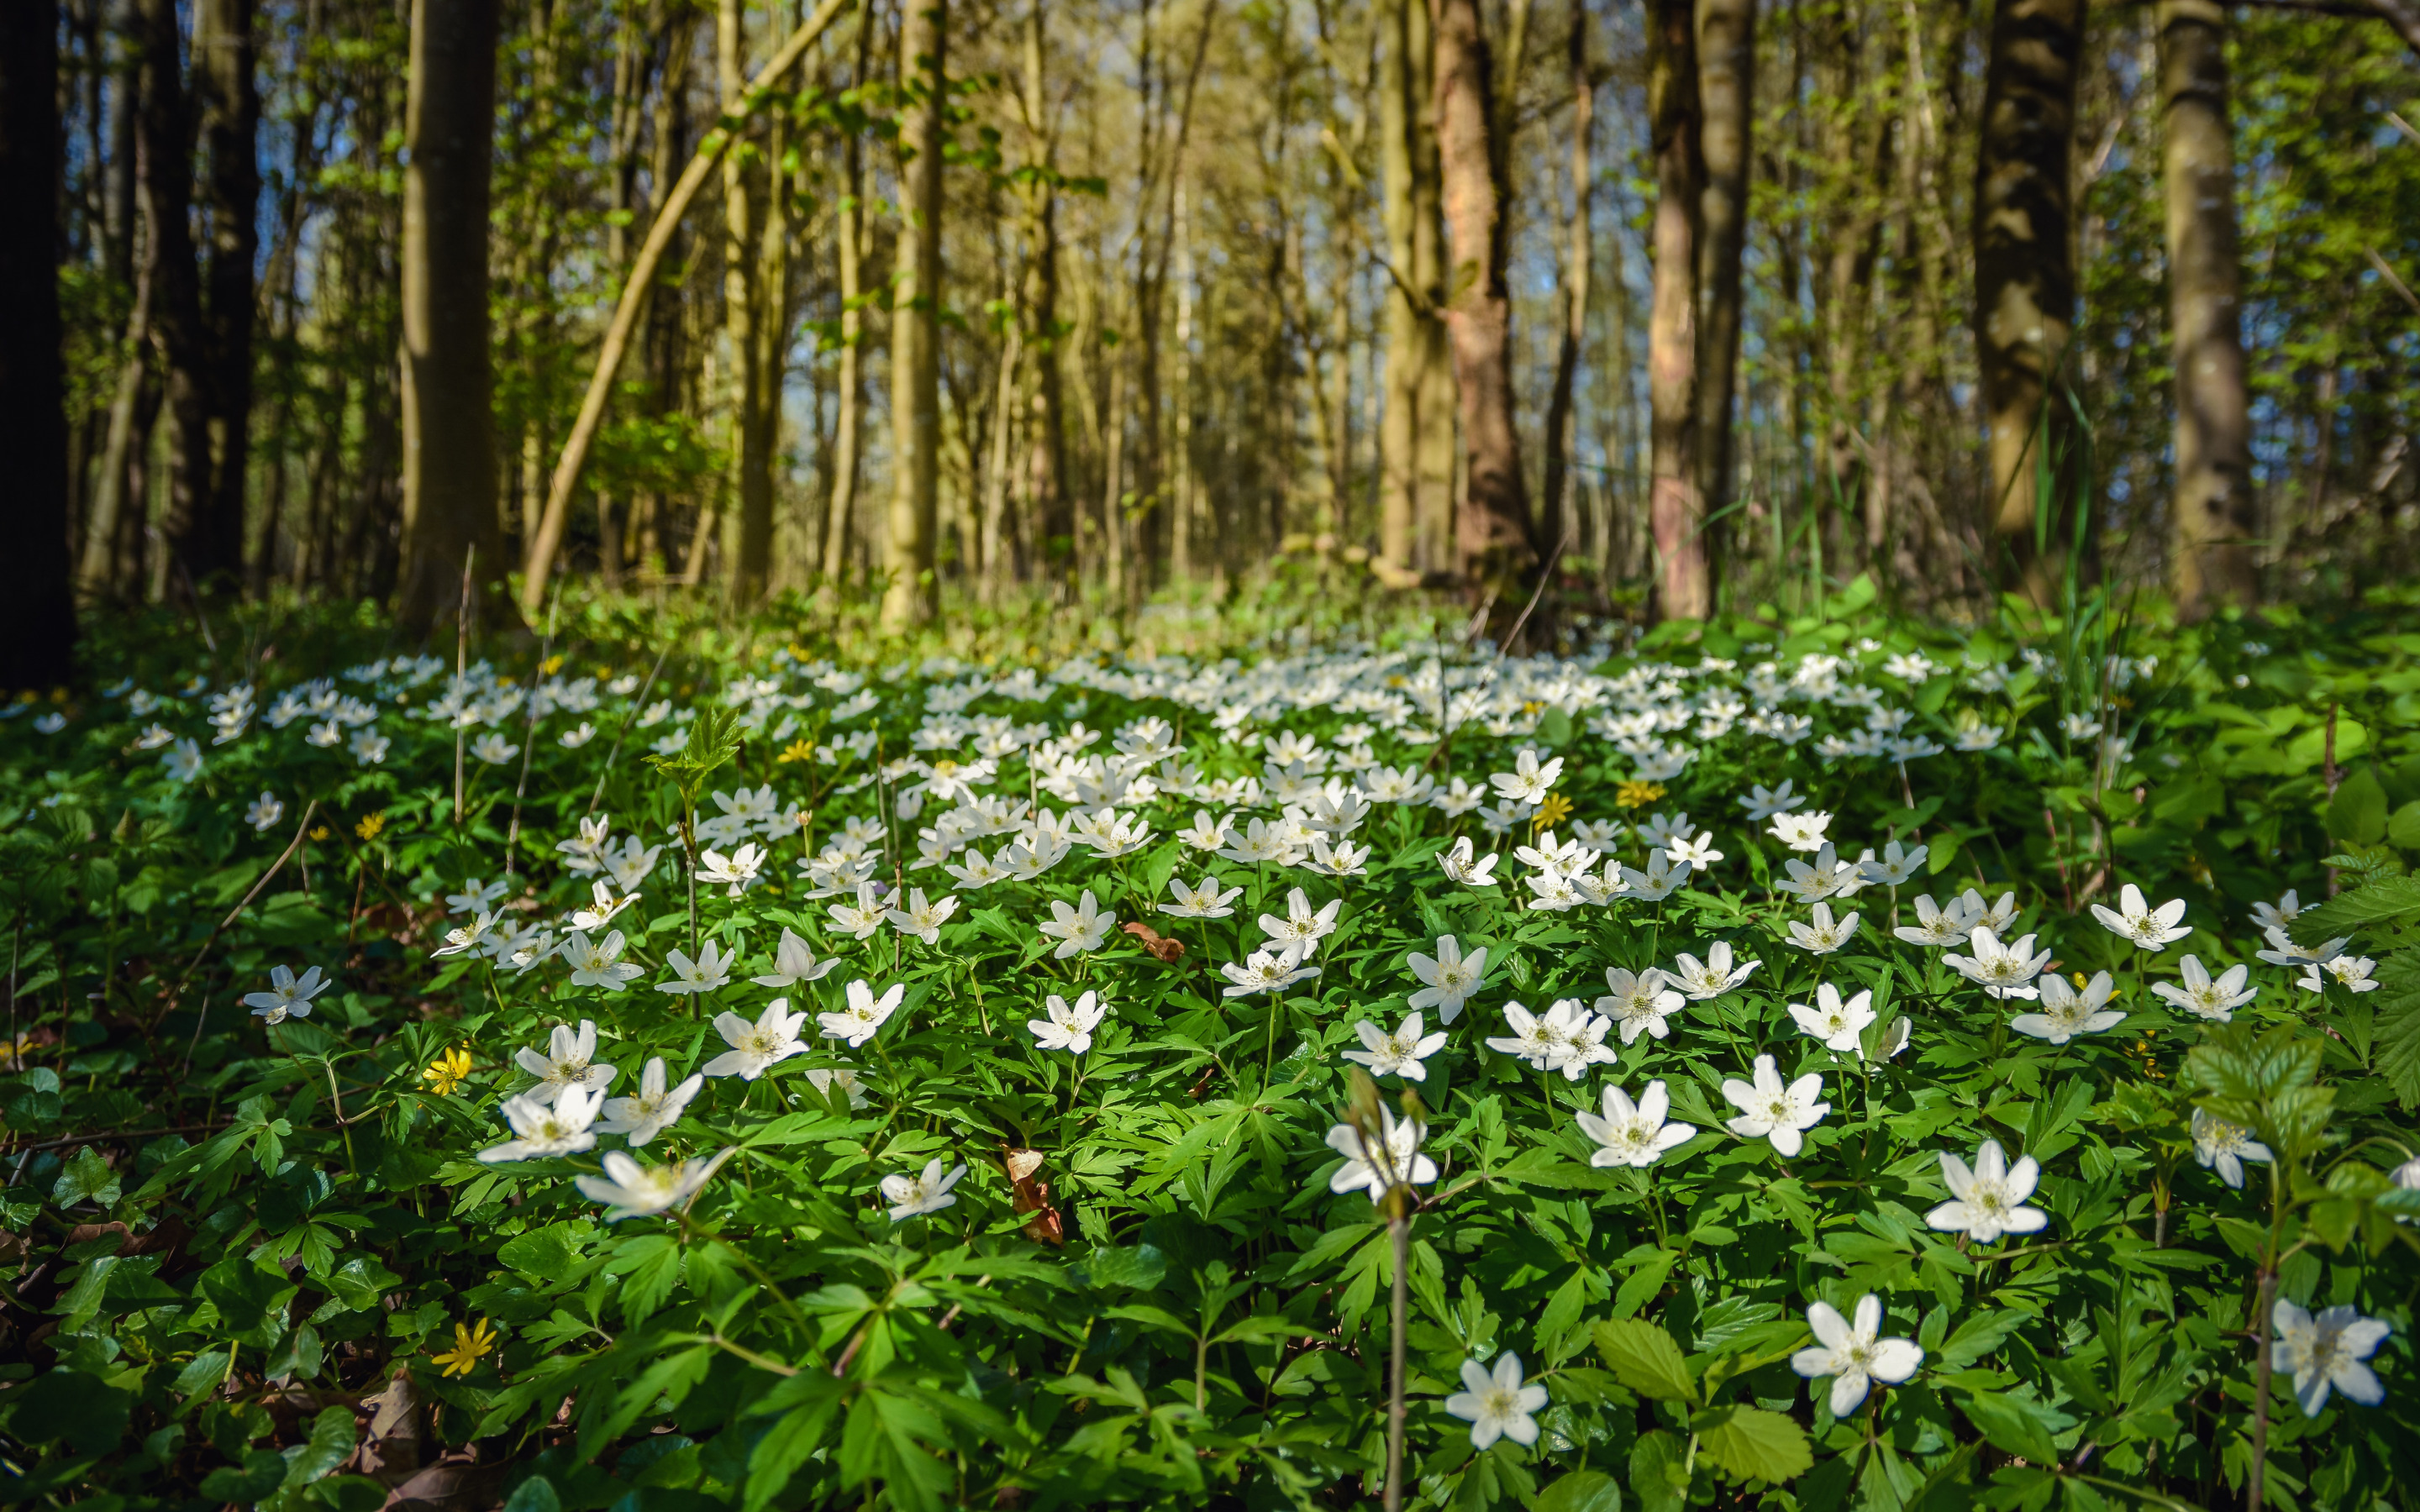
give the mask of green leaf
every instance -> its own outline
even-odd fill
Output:
[[[2398,950],[2382,959],[2376,976],[2381,985],[2378,992],[2372,1033],[2373,1065],[2407,1112],[2420,1108],[2420,950]]]
[[[197,1284],[203,1296],[218,1308],[225,1328],[238,1336],[255,1335],[273,1313],[280,1313],[298,1290],[282,1271],[264,1268],[240,1256],[228,1256],[202,1273]]]
[[[1629,1462],[1631,1493],[1641,1512],[1681,1512],[1689,1480],[1684,1446],[1676,1435],[1658,1428],[1640,1437],[1633,1448]]]
[[[357,1442],[352,1409],[341,1406],[325,1407],[313,1420],[308,1441],[288,1452],[283,1485],[288,1489],[303,1487],[333,1473],[352,1453]],[[508,1512],[522,1512],[518,1508],[510,1508]]]
[[[1114,1286],[1147,1291],[1156,1289],[1164,1278],[1167,1267],[1165,1253],[1147,1242],[1129,1246],[1096,1246],[1082,1263],[1094,1287]]]
[[[115,1204],[119,1198],[121,1188],[118,1176],[94,1149],[88,1146],[80,1149],[66,1164],[53,1189],[53,1200],[63,1210],[89,1200],[105,1209]]]
[[[1613,1477],[1602,1472],[1583,1469],[1566,1473],[1545,1488],[1535,1504],[1536,1512],[1621,1512],[1622,1501],[1621,1488]]]
[[[2387,840],[2397,847],[2409,850],[2420,849],[2420,798],[2404,804],[2394,811],[2390,818],[2387,828]]]
[[[522,1235],[506,1242],[496,1251],[498,1259],[516,1270],[541,1279],[554,1279],[565,1275],[578,1257],[574,1243],[574,1224],[559,1223]]]
[[[1639,1395],[1662,1400],[1695,1401],[1695,1382],[1681,1349],[1662,1327],[1636,1318],[1599,1322],[1593,1331],[1600,1352],[1621,1383]]]
[[[274,1450],[259,1449],[247,1451],[240,1466],[224,1466],[210,1472],[201,1482],[200,1490],[205,1497],[219,1503],[252,1504],[269,1497],[283,1484],[287,1467],[285,1458]]]
[[[504,1512],[561,1512],[560,1497],[547,1476],[540,1474],[524,1479],[504,1504]]]
[[[7,1419],[7,1431],[21,1441],[37,1445],[63,1439],[79,1454],[98,1453],[116,1447],[130,1416],[132,1397],[90,1374],[61,1368],[14,1390],[6,1399],[13,1408]]]
[[[1678,1259],[1677,1251],[1654,1250],[1637,1260],[1618,1289],[1613,1300],[1613,1317],[1618,1319],[1632,1317],[1660,1291],[1671,1269]]]
[[[1715,1408],[1697,1415],[1691,1426],[1699,1437],[1700,1456],[1737,1480],[1779,1483],[1804,1473],[1813,1464],[1812,1449],[1803,1429],[1792,1420],[1777,1412],[1752,1407],[1733,1405]]]
[[[2288,926],[2289,936],[2302,945],[2317,945],[2333,938],[2348,935],[2362,927],[2420,918],[2420,877],[2383,877],[2303,911]]]
[[[1968,1418],[1993,1446],[2040,1467],[2055,1465],[2059,1458],[2048,1428],[2024,1402],[2001,1393],[1978,1392],[1972,1394],[1962,1403]]]
[[[2356,768],[2339,783],[2327,810],[2328,834],[2360,846],[2375,845],[2385,837],[2388,824],[2388,800],[2384,789],[2367,764]]]

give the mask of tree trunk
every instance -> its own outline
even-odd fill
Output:
[[[1508,174],[1506,144],[1496,128],[1493,70],[1488,40],[1474,0],[1430,0],[1435,49],[1435,131],[1453,261],[1452,292],[1444,306],[1464,435],[1468,482],[1454,533],[1456,569],[1475,600],[1493,595],[1509,620],[1538,565],[1514,424],[1511,364],[1510,303],[1506,274]]]
[[[12,569],[0,613],[0,689],[47,689],[70,681],[76,631],[69,566],[69,456],[58,281],[60,171],[66,155],[58,111],[57,0],[10,0],[0,8],[0,455],[8,458],[9,480],[0,491],[0,537],[9,544]]]
[[[1574,110],[1570,159],[1572,205],[1562,261],[1561,328],[1554,381],[1547,411],[1540,539],[1551,553],[1577,530],[1572,512],[1571,463],[1576,437],[1575,389],[1580,350],[1586,341],[1592,239],[1590,221],[1592,177],[1590,151],[1594,89],[1587,60],[1586,7],[1573,6],[1567,54]]]
[[[1989,427],[1991,519],[2005,556],[2004,577],[2041,603],[2050,597],[2085,501],[2073,498],[2073,455],[2060,404],[2051,398],[2052,381],[2071,330],[2075,285],[2072,247],[2071,196],[2074,100],[2086,22],[2086,0],[1997,0],[1991,34],[1975,186],[1975,325],[1982,398]]]
[[[729,515],[724,558],[731,594],[741,605],[752,604],[764,594],[770,570],[773,523],[771,417],[765,401],[764,327],[768,318],[768,299],[778,297],[759,254],[762,236],[757,193],[768,177],[755,155],[735,150],[724,157],[722,170],[724,224],[723,311],[736,507]],[[737,111],[747,80],[742,0],[719,0],[716,27],[719,95],[724,113]]]
[[[863,381],[861,369],[864,317],[861,306],[864,182],[860,133],[851,131],[843,142],[843,193],[835,214],[840,339],[830,498],[827,509],[822,570],[826,581],[836,589],[845,577],[861,464]],[[867,81],[876,23],[870,4],[860,10],[852,86],[862,87]]]
[[[515,625],[520,615],[504,590],[506,569],[498,507],[487,261],[499,0],[414,0],[411,20],[401,255],[402,559],[396,612],[407,632],[421,636],[460,609],[460,587],[467,562],[476,586],[473,614]]]
[[[1028,254],[1023,298],[1029,322],[1032,380],[1030,391],[1026,485],[1031,520],[1031,569],[1059,596],[1067,596],[1075,584],[1076,524],[1066,471],[1064,409],[1058,317],[1060,279],[1055,186],[1055,135],[1045,93],[1047,38],[1045,0],[1034,0],[1029,9],[1024,39],[1022,108],[1032,152],[1044,170],[1028,188]]]
[[[1653,219],[1652,305],[1650,317],[1651,526],[1659,566],[1655,610],[1659,618],[1702,619],[1712,611],[1712,583],[1704,533],[1704,502],[1696,483],[1698,389],[1695,287],[1704,175],[1699,141],[1699,76],[1691,0],[1652,0],[1649,101],[1658,195]]]
[[[261,182],[256,155],[260,102],[255,78],[256,41],[253,0],[196,0],[193,54],[194,94],[207,165],[208,258],[202,280],[202,322],[207,352],[207,444],[192,528],[180,548],[192,579],[198,584],[241,576],[249,472],[258,208]]]
[[[1384,376],[1384,407],[1379,436],[1380,471],[1379,548],[1373,570],[1390,588],[1418,582],[1414,560],[1421,328],[1426,318],[1424,293],[1411,285],[1416,213],[1414,180],[1417,139],[1425,134],[1423,96],[1417,91],[1414,61],[1410,55],[1414,16],[1425,18],[1424,0],[1382,0],[1381,24],[1385,29],[1381,59],[1379,157],[1390,284],[1387,295],[1388,344]]]
[[[190,573],[194,564],[182,554],[205,536],[199,528],[210,499],[209,366],[191,212],[193,128],[183,84],[182,41],[176,0],[141,0],[140,22],[138,178],[145,230],[145,270],[153,290],[149,330],[161,365],[169,428],[167,442],[167,496],[161,532],[178,561]]]
[[[905,0],[900,26],[899,75],[908,101],[902,113],[900,136],[903,225],[899,238],[892,318],[892,367],[893,438],[893,486],[885,548],[885,566],[890,578],[882,603],[881,623],[893,627],[928,622],[939,609],[938,579],[935,574],[939,432],[939,312],[941,296],[940,226],[945,112],[946,0]]]
[[[1702,160],[1697,295],[1699,306],[1694,484],[1703,515],[1710,591],[1724,579],[1735,466],[1732,442],[1735,380],[1742,326],[1741,264],[1746,226],[1751,162],[1757,0],[1699,0],[1696,23]]]
[[[2180,615],[2201,618],[2221,603],[2250,605],[2257,595],[2257,579],[2250,541],[2256,531],[2245,361],[2239,332],[2240,268],[2225,49],[2226,12],[2213,0],[2164,0],[2157,11],[2165,131],[2164,159],[2166,229],[2176,380],[2175,460],[2169,576]]]

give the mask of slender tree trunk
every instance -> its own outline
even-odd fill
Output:
[[[1028,244],[1023,301],[1031,329],[1028,342],[1032,378],[1029,396],[1025,484],[1032,529],[1030,535],[1031,568],[1057,596],[1068,596],[1075,583],[1077,528],[1066,468],[1064,406],[1059,330],[1060,258],[1054,182],[1056,134],[1045,91],[1047,48],[1046,0],[1033,0],[1028,9],[1023,39],[1021,107],[1032,157],[1044,169],[1027,187]]]
[[[1420,307],[1416,360],[1414,567],[1425,576],[1441,581],[1455,571],[1456,487],[1460,464],[1456,391],[1444,313],[1448,291],[1443,179],[1436,124],[1437,62],[1434,11],[1423,0],[1406,0],[1406,57],[1413,120],[1410,155],[1411,262],[1406,270]]]
[[[1741,263],[1745,236],[1751,165],[1757,0],[1699,0],[1696,35],[1704,181],[1700,193],[1698,286],[1699,311],[1694,483],[1704,517],[1710,599],[1725,579],[1734,472],[1732,434],[1737,364],[1742,327]]]
[[[1414,561],[1418,502],[1417,453],[1424,295],[1412,285],[1417,209],[1414,180],[1418,139],[1427,134],[1425,96],[1416,92],[1417,70],[1410,54],[1416,14],[1425,23],[1425,0],[1381,0],[1380,24],[1385,28],[1381,58],[1379,157],[1390,278],[1387,298],[1388,341],[1384,375],[1384,407],[1379,434],[1379,548],[1373,571],[1390,587],[1408,586],[1419,580]]]
[[[413,0],[401,253],[402,563],[396,613],[407,631],[421,635],[458,611],[466,561],[473,568],[479,618],[519,625],[519,612],[504,591],[506,569],[498,508],[487,262],[499,16],[497,0]]]
[[[202,283],[202,322],[208,356],[206,455],[195,515],[181,551],[195,583],[241,577],[249,473],[260,177],[256,158],[260,103],[255,78],[256,42],[253,0],[196,0],[193,53],[194,95],[207,165],[208,256]]]
[[[152,286],[151,333],[160,361],[169,425],[166,464],[167,496],[161,532],[178,563],[190,571],[199,563],[187,554],[206,537],[201,526],[211,497],[209,341],[205,331],[191,209],[193,131],[183,79],[181,33],[176,0],[141,0],[140,26],[138,177],[144,222],[146,269]]]
[[[861,464],[863,381],[861,369],[863,329],[861,270],[863,253],[863,174],[860,133],[849,132],[843,145],[844,189],[835,217],[836,260],[840,310],[840,353],[836,384],[831,494],[827,509],[822,570],[826,581],[837,588],[845,577]],[[867,81],[876,23],[872,5],[860,8],[856,58],[851,76],[853,87],[863,87]]]
[[[8,593],[0,595],[0,690],[49,689],[71,679],[76,631],[69,557],[69,442],[58,285],[60,171],[66,155],[57,104],[59,17],[56,0],[10,0],[0,8],[0,455],[8,458],[9,481],[0,491],[0,537],[8,543],[11,560]]]
[[[905,0],[900,29],[899,72],[909,102],[903,112],[900,135],[903,227],[900,235],[893,303],[892,365],[894,484],[885,547],[885,566],[890,576],[880,613],[886,626],[925,623],[939,610],[938,579],[935,573],[939,427],[939,314],[941,298],[940,224],[945,115],[946,0]]]
[[[770,206],[760,208],[758,192],[769,177],[755,155],[734,150],[722,163],[724,225],[723,316],[737,506],[728,516],[724,560],[733,599],[746,606],[763,595],[770,571],[773,522],[772,454],[763,335],[771,298],[778,297],[760,255],[764,220],[769,220]],[[737,110],[747,79],[743,0],[719,0],[716,27],[719,96],[725,113]]]
[[[2086,0],[1997,0],[1991,33],[1975,190],[1975,328],[1983,404],[1990,427],[1991,519],[2006,556],[2005,578],[2041,602],[2048,600],[2073,532],[2070,510],[2089,507],[2071,494],[2072,459],[2059,404],[2051,399],[2052,384],[2071,330],[2075,292],[2071,201],[2075,94],[2084,39]]]
[[[1510,620],[1540,563],[1532,534],[1513,415],[1509,292],[1506,272],[1508,177],[1507,146],[1497,127],[1492,58],[1475,0],[1430,0],[1435,49],[1435,129],[1453,261],[1452,292],[1444,306],[1464,433],[1467,481],[1454,538],[1457,568],[1474,600],[1493,595]]]
[[[1579,356],[1587,335],[1590,266],[1593,246],[1590,213],[1592,184],[1590,140],[1593,120],[1594,84],[1589,72],[1585,5],[1573,6],[1567,54],[1573,101],[1572,145],[1569,158],[1573,201],[1562,261],[1561,328],[1554,381],[1547,412],[1540,538],[1550,553],[1576,530],[1570,468],[1577,435],[1575,393]]]
[[[1698,355],[1695,287],[1704,174],[1699,144],[1699,76],[1691,0],[1651,0],[1650,111],[1658,194],[1653,218],[1652,306],[1650,318],[1651,463],[1651,526],[1659,565],[1656,613],[1663,618],[1701,619],[1712,611],[1712,585],[1704,529],[1704,501],[1696,486]]]
[[[1189,177],[1181,174],[1174,188],[1172,230],[1175,292],[1173,437],[1170,507],[1172,511],[1171,561],[1171,576],[1179,584],[1189,581],[1195,573],[1191,450],[1192,439],[1194,303],[1194,270]]]
[[[2220,603],[2251,604],[2257,595],[2257,579],[2250,542],[2256,529],[2245,363],[2240,333],[2240,270],[2225,46],[2226,14],[2214,0],[2164,0],[2157,11],[2165,131],[2164,160],[2167,244],[2177,393],[2170,579],[2180,615],[2199,619]]]

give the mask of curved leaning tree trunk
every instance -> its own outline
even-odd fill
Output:
[[[2202,618],[2222,603],[2250,604],[2258,587],[2251,543],[2256,529],[2245,363],[2239,315],[2241,277],[2225,52],[2226,14],[2217,0],[2163,0],[2157,12],[2164,128],[2165,211],[2176,388],[2175,486],[2171,508],[2170,581],[2180,616]]]
[[[2086,0],[1997,0],[1992,27],[1974,196],[1975,328],[1982,397],[1990,429],[1990,499],[1986,512],[2004,554],[2006,579],[2039,602],[2047,602],[2080,533],[2086,556],[2092,550],[2087,501],[2077,498],[2070,431],[2050,385],[2071,331],[2075,295],[2071,196],[2075,97],[2086,11]]]
[[[1435,39],[1436,131],[1452,262],[1444,316],[1459,398],[1467,463],[1466,492],[1455,527],[1455,555],[1460,574],[1474,595],[1506,606],[1525,594],[1540,561],[1532,537],[1513,417],[1509,294],[1506,277],[1505,151],[1497,128],[1492,58],[1475,0],[1430,0]]]
[[[521,597],[522,611],[534,618],[544,607],[546,591],[567,525],[571,496],[595,443],[610,396],[656,275],[682,219],[728,150],[745,118],[767,101],[771,89],[830,26],[857,0],[824,0],[813,15],[788,38],[750,84],[739,113],[723,116],[705,139],[664,201],[629,271],[579,412],[552,474],[546,507],[529,552]]]

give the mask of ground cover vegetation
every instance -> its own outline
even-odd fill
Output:
[[[1946,633],[1886,619],[1863,580],[1799,620],[1692,625],[1527,660],[1429,634],[1027,661],[824,642],[574,600],[542,639],[399,656],[373,616],[222,622],[209,647],[100,629],[105,687],[11,705],[0,725],[8,979],[0,1412],[8,1499],[101,1507],[497,1505],[520,1512],[886,1505],[1953,1506],[2407,1506],[2414,1481],[2412,1312],[2420,1065],[2420,641],[2393,598],[2323,621],[2284,610],[2170,629],[2093,596]]]

